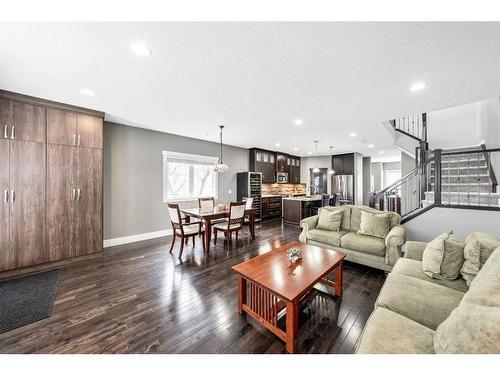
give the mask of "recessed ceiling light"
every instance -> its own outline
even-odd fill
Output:
[[[312,155],[312,152],[310,151],[308,152],[307,153],[307,154]]]
[[[275,143],[276,148],[277,147],[280,147],[281,144],[277,142],[278,143]]]
[[[294,120],[294,125],[299,126],[303,124],[303,120],[300,118],[298,118]]]
[[[132,43],[130,46],[131,50],[136,54],[140,56],[149,56],[152,54],[151,50],[146,47],[143,43],[137,42],[136,43]]]
[[[88,96],[94,96],[96,95],[95,92],[87,88],[82,88],[80,91],[81,94]]]
[[[348,135],[351,137],[355,137],[358,135],[356,134],[358,133],[352,132]]]
[[[384,152],[386,151],[381,150],[377,153],[382,154],[386,153]]]
[[[295,152],[299,150],[300,149],[296,147],[292,149],[294,150],[292,151],[296,151]]]
[[[414,92],[419,91],[425,88],[426,86],[427,85],[423,82],[416,82],[410,87],[410,91]]]
[[[369,143],[368,148],[373,148],[374,146],[374,144],[370,144]]]

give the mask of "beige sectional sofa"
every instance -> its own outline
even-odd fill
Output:
[[[399,260],[387,278],[375,305],[375,309],[368,320],[357,346],[357,353],[407,353],[500,353],[500,245],[493,251],[468,287],[464,279],[460,277],[455,280],[444,280],[431,278],[422,271],[422,258],[426,243],[408,241],[405,246],[406,250],[404,257]],[[490,243],[492,236],[476,233],[477,239],[485,235]]]
[[[402,256],[401,247],[405,242],[405,229],[400,224],[401,217],[396,213],[383,213],[390,216],[390,230],[386,237],[382,238],[360,234],[357,233],[360,228],[362,211],[364,211],[376,214],[381,214],[381,211],[364,206],[358,206],[346,205],[339,207],[324,207],[319,209],[319,214],[302,220],[300,224],[302,231],[299,237],[300,242],[323,247],[342,252],[346,254],[346,260],[358,263],[386,271],[390,271],[398,259]],[[321,214],[322,210],[332,211],[343,210],[340,228],[338,231],[333,230],[317,229],[318,218]]]

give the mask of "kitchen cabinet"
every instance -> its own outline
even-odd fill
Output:
[[[254,149],[250,149],[250,161],[249,166],[251,172],[257,172],[262,174],[262,183],[276,183],[276,156],[274,152],[260,149],[252,148]]]
[[[335,172],[335,174],[354,174],[354,156],[353,152],[348,154],[334,155],[332,157],[332,163],[333,169]]]
[[[49,108],[47,111],[47,142],[51,144],[59,144],[73,146],[95,148],[102,148],[102,135],[103,131],[102,118],[83,114],[78,114],[74,112]]]
[[[262,197],[262,219],[277,217],[281,217],[282,213],[282,197],[280,196],[274,196],[270,197]]]
[[[276,155],[276,172],[288,172],[287,169],[287,156],[286,154],[278,153]]]
[[[289,175],[289,183],[297,184],[300,183],[300,165],[301,161],[300,157],[290,156],[291,161],[291,165]]]

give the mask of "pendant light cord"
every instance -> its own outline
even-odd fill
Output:
[[[220,131],[220,164],[224,163],[223,162],[223,155],[222,138],[222,130],[224,126],[223,125],[219,125]]]

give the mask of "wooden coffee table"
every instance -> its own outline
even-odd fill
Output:
[[[342,295],[342,283],[343,261],[346,254],[294,241],[285,244],[266,253],[234,266],[232,268],[238,275],[238,309],[241,314],[246,313],[272,332],[286,343],[286,350],[290,353],[296,353],[298,338],[298,330],[299,304],[302,298],[319,282],[323,283],[334,288],[337,296]],[[300,248],[303,252],[303,258],[292,264],[289,260],[286,251],[290,248]],[[286,330],[284,331],[278,327],[278,314],[286,308]],[[335,281],[328,280],[327,275],[335,269]]]

